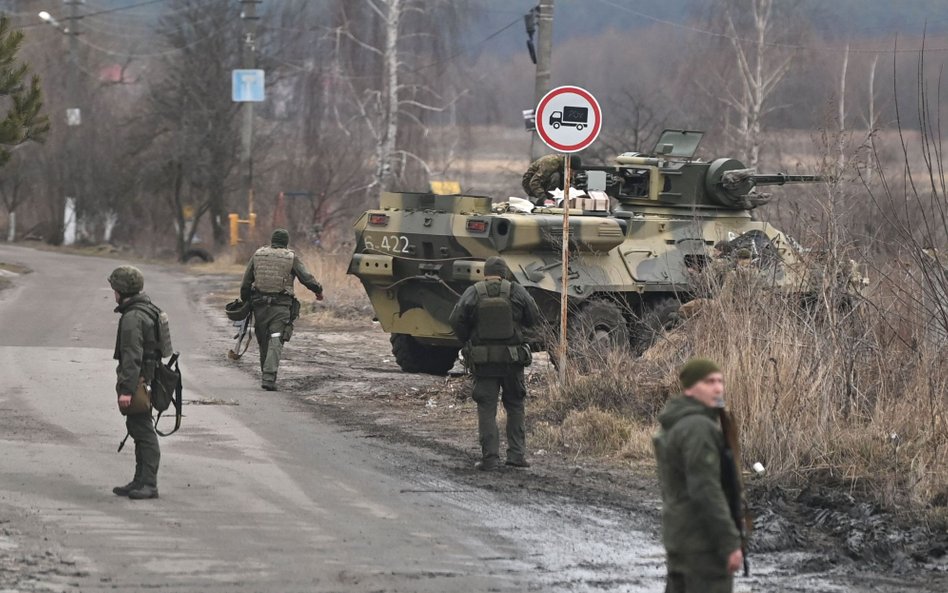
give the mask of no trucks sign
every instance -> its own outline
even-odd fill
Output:
[[[536,127],[540,137],[550,148],[559,153],[573,153],[581,151],[590,146],[597,138],[601,129],[601,110],[598,102],[593,95],[584,89],[574,86],[561,86],[550,91],[541,100],[536,109]]]

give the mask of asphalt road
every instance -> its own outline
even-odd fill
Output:
[[[117,319],[106,276],[119,261],[0,246],[0,260],[28,265],[35,272],[15,279],[15,288],[0,293],[0,552],[6,552],[11,571],[21,571],[17,590],[318,591],[399,591],[440,592],[593,590],[661,591],[662,554],[655,540],[629,530],[623,518],[550,500],[517,502],[417,469],[421,453],[397,449],[331,425],[289,394],[263,392],[246,373],[227,364],[203,312],[188,297],[187,282],[201,282],[161,268],[145,267],[146,291],[171,315],[174,346],[182,352],[187,398],[235,400],[232,406],[188,405],[183,430],[162,442],[159,500],[137,502],[111,495],[111,488],[130,480],[134,462],[132,448],[115,453],[125,425],[115,408],[113,348]]]

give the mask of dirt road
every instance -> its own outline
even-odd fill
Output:
[[[308,335],[288,349],[287,391],[264,394],[248,371],[254,361],[226,361],[226,324],[208,319],[204,306],[190,297],[206,290],[206,280],[146,265],[146,290],[172,317],[175,346],[183,353],[188,405],[183,431],[163,442],[159,501],[135,502],[111,495],[111,487],[129,480],[133,465],[132,451],[114,452],[125,430],[114,404],[112,350],[117,317],[106,277],[117,262],[0,246],[0,260],[33,268],[0,297],[0,590],[29,591],[322,591],[369,592],[586,591],[661,592],[663,565],[654,519],[657,502],[644,492],[635,505],[622,506],[569,495],[545,472],[506,473],[489,482],[467,468],[470,451],[426,446],[411,437],[380,431],[345,410],[394,386],[413,393],[432,387],[430,379],[412,380],[394,373],[377,333],[340,332],[334,341]],[[738,591],[924,591],[923,586],[837,580],[832,574],[791,575],[778,556],[756,558],[757,576],[740,582]],[[379,423],[393,421],[380,413]]]

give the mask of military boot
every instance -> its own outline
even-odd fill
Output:
[[[114,495],[128,497],[131,491],[138,490],[143,485],[133,480],[124,486],[118,486],[112,489]]]
[[[475,469],[478,471],[495,471],[499,469],[499,460],[492,458],[487,458],[475,463]]]
[[[131,499],[136,500],[154,499],[159,497],[159,493],[156,486],[141,485],[140,487],[129,492],[127,496]]]
[[[521,468],[527,468],[531,466],[526,459],[525,426],[525,413],[521,408],[520,410],[507,408],[507,420],[506,431],[508,444],[506,465]]]

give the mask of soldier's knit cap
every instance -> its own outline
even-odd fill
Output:
[[[735,255],[737,259],[752,259],[752,254],[750,250],[746,248],[743,248],[736,251]]]
[[[492,256],[485,261],[484,272],[484,277],[494,276],[498,276],[505,279],[509,274],[509,269],[505,261],[501,258],[496,256]]]
[[[682,367],[679,373],[679,378],[683,389],[687,389],[693,386],[711,374],[721,372],[721,369],[713,361],[703,358],[692,358]]]
[[[287,247],[289,243],[289,232],[285,229],[277,229],[272,232],[271,238],[271,245],[275,247]]]

